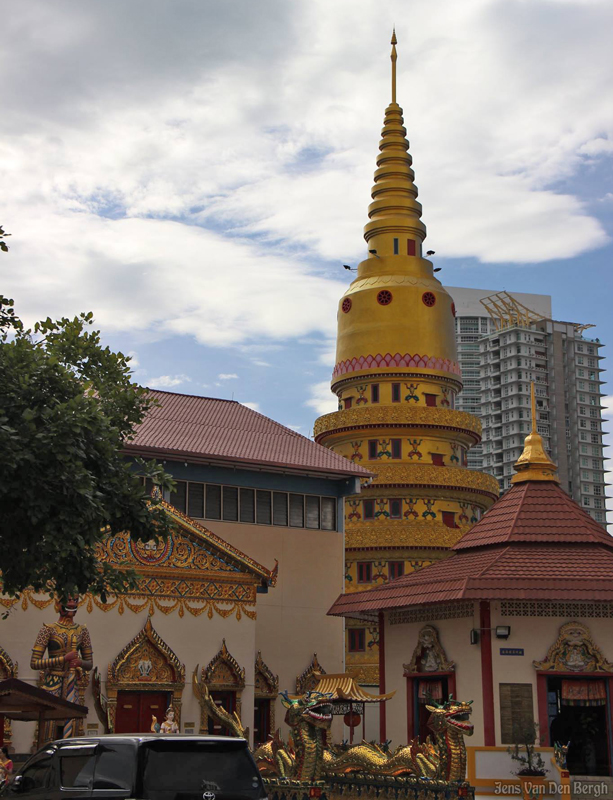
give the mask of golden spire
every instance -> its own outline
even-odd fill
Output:
[[[391,101],[394,105],[396,102],[396,67],[397,55],[396,48],[397,40],[394,26],[391,42],[392,46],[391,56],[392,68],[392,96]]]
[[[542,439],[537,429],[536,410],[534,383],[531,383],[531,408],[532,428],[530,433],[525,439],[523,452],[514,466],[516,473],[510,481],[514,484],[527,481],[549,481],[560,482],[556,472],[557,467],[544,450]]]

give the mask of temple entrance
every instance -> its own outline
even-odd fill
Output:
[[[597,678],[547,677],[547,698],[550,742],[570,743],[567,756],[567,765],[571,775],[605,776],[610,774],[609,757],[609,740],[607,714],[607,686],[604,680]]]
[[[236,710],[236,691],[224,691],[212,690],[210,693],[212,699],[217,706],[222,706],[231,716]],[[233,735],[226,727],[222,725],[210,715],[208,718],[207,731],[209,735],[226,736]]]
[[[413,686],[415,694],[414,705],[416,717],[415,724],[415,730],[421,742],[425,742],[426,738],[434,735],[427,724],[430,717],[431,713],[426,706],[433,703],[443,704],[449,697],[448,684],[448,678],[445,676],[421,676],[413,682]]]
[[[115,721],[115,733],[145,733],[151,731],[152,716],[155,716],[160,724],[164,721],[169,702],[169,692],[123,691],[119,690],[117,698],[117,705]]]
[[[271,699],[256,699],[254,709],[254,745],[263,744],[267,742],[271,731]]]

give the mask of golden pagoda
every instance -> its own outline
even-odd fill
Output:
[[[481,440],[481,424],[475,416],[455,410],[455,396],[463,388],[455,344],[454,302],[434,275],[432,262],[421,255],[426,232],[421,216],[402,108],[396,103],[396,34],[392,38],[392,98],[385,114],[368,220],[364,230],[369,256],[357,266],[357,276],[339,302],[336,364],[332,379],[332,390],[338,397],[340,409],[315,421],[315,440],[375,473],[375,479],[362,486],[361,494],[346,499],[346,592],[368,589],[444,557],[447,551],[481,516],[498,497],[498,484],[491,475],[467,470],[466,451]],[[347,669],[362,685],[378,684],[378,653],[376,629],[348,621],[347,638]]]

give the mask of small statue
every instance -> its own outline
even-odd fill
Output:
[[[78,701],[78,679],[82,672],[91,670],[93,665],[93,652],[88,628],[73,621],[78,608],[78,596],[70,596],[65,600],[55,605],[61,615],[57,622],[43,625],[37,636],[32,652],[30,665],[32,670],[42,670],[42,688],[56,696],[74,703]],[[70,738],[76,734],[76,721],[72,719],[66,722],[63,729],[63,738]],[[45,741],[55,738],[55,722],[46,723]],[[47,650],[48,656],[44,657]]]
[[[160,727],[160,732],[166,734],[174,734],[179,732],[179,727],[175,719],[175,714],[174,710],[171,705],[168,709],[166,713],[166,717],[164,721]]]
[[[160,733],[161,727],[157,720],[157,717],[154,715],[152,715],[152,720],[151,724],[150,731],[154,733]]]

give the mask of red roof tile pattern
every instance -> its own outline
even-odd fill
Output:
[[[444,560],[373,589],[340,596],[328,613],[332,615],[375,618],[378,611],[463,600],[507,599],[597,602],[613,601],[613,539],[554,482],[527,482],[514,485],[491,509],[453,548],[453,554]]]
[[[454,551],[508,542],[588,542],[600,543],[613,548],[613,537],[561,489],[558,484],[550,481],[538,482],[527,481],[512,486],[491,508],[477,524],[456,543]]]
[[[135,437],[124,446],[128,454],[174,457],[205,460],[209,459],[244,463],[246,465],[265,465],[293,470],[303,473],[316,473],[369,478],[371,473],[341,456],[238,402],[152,390],[150,394],[160,405],[151,408],[143,422],[137,429]]]

